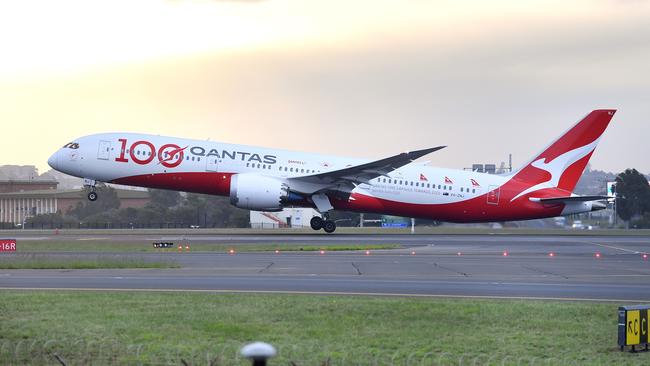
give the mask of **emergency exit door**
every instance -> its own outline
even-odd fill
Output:
[[[206,171],[217,172],[218,164],[218,157],[214,156],[207,156],[206,159]]]
[[[103,141],[103,140],[99,142],[98,149],[98,153],[97,158],[101,160],[108,160],[110,155],[111,142],[109,141]]]
[[[490,204],[494,205],[498,205],[499,201],[500,191],[500,187],[498,186],[489,186],[489,190],[487,196],[487,203]]]

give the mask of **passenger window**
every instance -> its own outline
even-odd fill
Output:
[[[293,168],[290,168],[290,172],[293,172]]]

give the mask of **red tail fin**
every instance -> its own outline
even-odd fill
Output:
[[[513,200],[522,195],[544,188],[559,188],[572,193],[600,138],[617,110],[594,110],[560,137],[522,168],[514,174],[514,178],[529,183],[530,187],[517,195]]]

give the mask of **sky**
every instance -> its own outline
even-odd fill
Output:
[[[441,145],[449,147],[426,157],[430,165],[462,169],[476,163],[501,163],[512,153],[514,167],[522,164],[594,108],[619,109],[591,160],[592,168],[616,173],[630,167],[649,174],[650,50],[650,1],[637,0],[515,1],[256,0],[240,1],[120,1],[39,1],[0,2],[0,119],[4,152],[0,157],[0,164],[36,165],[42,173],[49,170],[46,161],[50,154],[74,138],[93,133],[120,131],[139,132],[375,159],[405,151]]]

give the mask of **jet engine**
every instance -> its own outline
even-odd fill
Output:
[[[240,208],[257,211],[281,211],[283,207],[283,202],[286,202],[291,195],[289,188],[286,184],[274,178],[252,173],[234,174],[231,179],[230,190],[230,203],[235,206]]]

